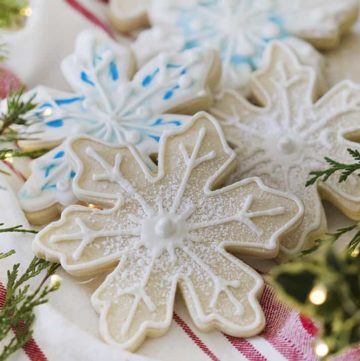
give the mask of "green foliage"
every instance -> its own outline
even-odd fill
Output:
[[[14,227],[8,227],[2,228],[4,225],[4,223],[0,223],[0,233],[29,233],[34,234],[38,233],[37,231],[33,230],[24,229],[22,225],[12,226]]]
[[[25,151],[17,149],[0,149],[0,160],[5,160],[13,158],[24,157],[29,157],[33,159],[37,158],[43,155],[48,152],[48,149],[42,149],[30,151]]]
[[[360,344],[360,230],[356,233],[346,250],[338,254],[334,250],[333,244],[343,235],[357,228],[356,225],[339,230],[333,234],[326,234],[323,238],[318,240],[313,248],[303,251],[300,257],[295,258],[286,264],[280,265],[274,269],[270,276],[271,281],[277,289],[281,298],[295,307],[303,314],[319,322],[322,326],[319,336],[321,340],[325,342],[329,348],[329,356],[343,351],[349,347]],[[324,300],[318,304],[311,297],[314,291],[320,289],[325,296]]]
[[[310,172],[310,176],[313,176],[306,182],[306,187],[313,185],[319,180],[326,182],[334,173],[341,172],[338,181],[341,183],[346,181],[350,175],[351,175],[355,172],[360,169],[360,152],[356,150],[347,149],[348,152],[352,157],[355,161],[355,163],[349,164],[340,163],[330,158],[325,157],[325,161],[329,164],[329,168],[321,171],[316,171]]]
[[[349,254],[353,256],[353,257],[358,255],[359,253],[360,255],[360,231],[359,229],[353,237],[348,246],[348,250]]]
[[[10,251],[5,253],[0,253],[0,260],[5,258],[9,257],[15,253],[15,251],[13,250]]]
[[[326,233],[320,238],[314,241],[314,245],[310,248],[303,250],[300,254],[300,256],[306,256],[313,253],[319,249],[319,248],[325,244],[334,244],[338,240],[344,235],[356,229],[358,230],[350,242],[348,247],[348,251],[350,255],[355,253],[354,252],[360,248],[360,224],[354,224],[354,225],[347,227],[339,229],[334,233]]]
[[[23,116],[27,113],[36,108],[36,104],[33,102],[34,96],[28,100],[24,101],[23,99],[24,89],[18,91],[10,94],[7,100],[7,111],[0,115],[0,142],[9,142],[24,139],[20,137],[24,134],[18,132],[15,126],[28,126],[32,124],[32,121]]]
[[[23,10],[28,6],[28,0],[0,0],[0,28],[17,28],[23,24],[25,14],[23,14]]]
[[[35,318],[34,309],[40,305],[47,302],[49,294],[55,291],[59,288],[60,284],[58,283],[47,285],[47,281],[55,272],[59,265],[50,263],[35,257],[22,275],[19,271],[21,264],[15,264],[7,273],[7,283],[6,287],[7,291],[5,301],[0,310],[0,342],[13,333],[9,341],[0,352],[0,361],[4,361],[11,355],[26,344],[31,338],[33,333],[32,326]],[[37,287],[33,290],[30,286],[30,281],[42,274],[45,273]]]

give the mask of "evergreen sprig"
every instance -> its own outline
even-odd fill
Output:
[[[354,235],[347,248],[350,255],[354,257],[360,254],[360,233],[359,226],[357,226],[358,228],[358,230],[355,235]]]
[[[32,121],[23,116],[31,111],[35,109],[37,105],[33,102],[34,96],[24,102],[23,97],[25,89],[23,88],[16,92],[11,92],[7,100],[7,111],[0,115],[0,140],[4,142],[17,140],[22,134],[18,132],[15,128],[17,125],[26,126],[31,125]]]
[[[359,345],[360,341],[360,257],[358,253],[350,253],[345,251],[340,254],[336,254],[332,246],[332,242],[324,242],[319,248],[317,253],[295,259],[288,263],[276,267],[269,278],[279,292],[280,298],[297,308],[301,313],[317,321],[321,324],[319,339],[328,349],[327,357],[341,352],[350,347]],[[322,298],[313,299],[314,292],[321,292]]]
[[[312,254],[318,250],[322,246],[326,244],[333,244],[337,241],[344,235],[356,229],[358,230],[350,242],[347,248],[349,255],[352,255],[356,250],[356,249],[360,248],[360,224],[355,224],[348,227],[338,229],[335,233],[326,233],[321,237],[314,241],[314,245],[309,248],[304,250],[300,253],[300,257],[303,257]]]
[[[348,152],[352,157],[355,161],[355,163],[345,164],[347,163],[341,163],[328,157],[324,158],[330,167],[327,169],[320,171],[316,171],[310,172],[310,176],[313,176],[306,182],[306,187],[313,185],[319,180],[326,182],[334,173],[340,172],[339,180],[338,178],[339,183],[345,182],[352,174],[360,169],[360,152],[357,150],[347,149]]]
[[[15,28],[21,26],[24,20],[24,9],[26,9],[28,5],[28,0],[0,0],[0,28]]]
[[[0,160],[5,160],[18,157],[28,157],[34,159],[39,157],[43,155],[49,151],[48,149],[43,149],[28,151],[26,151],[18,149],[0,149]]]
[[[29,140],[27,132],[26,137],[24,132],[18,130],[18,126],[26,127],[32,125],[34,121],[25,115],[36,108],[38,106],[34,102],[34,96],[27,100],[23,100],[24,89],[21,89],[16,92],[11,92],[7,100],[7,111],[1,114],[0,115],[0,143],[9,143],[21,140]],[[48,149],[40,149],[29,151],[19,150],[21,149],[4,148],[6,149],[0,149],[0,160],[5,160],[17,157],[24,157],[37,158],[48,152]]]
[[[46,283],[60,265],[50,263],[46,261],[34,258],[29,265],[23,274],[19,274],[20,264],[15,264],[7,273],[6,298],[0,310],[0,341],[4,340],[9,334],[14,333],[9,342],[3,348],[0,354],[0,361],[4,361],[11,355],[26,344],[31,338],[33,333],[32,326],[35,318],[34,309],[40,305],[46,303],[49,295],[60,287],[59,281],[49,285]],[[30,282],[44,272],[45,274],[37,287],[33,291],[30,286]]]
[[[15,252],[16,251],[13,250],[9,251],[5,253],[0,253],[0,260],[5,258],[9,257],[15,253]]]
[[[24,229],[22,225],[18,225],[10,227],[5,227],[4,229],[4,223],[0,223],[0,233],[29,233],[34,234],[38,233],[38,232],[34,230]]]

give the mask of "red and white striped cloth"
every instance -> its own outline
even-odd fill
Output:
[[[90,295],[101,282],[102,276],[92,279],[74,279],[60,271],[64,281],[60,290],[52,296],[50,302],[38,308],[34,332],[34,338],[12,357],[13,361],[27,360],[36,361],[92,361],[105,360],[109,361],[142,360],[177,361],[189,360],[202,361],[317,361],[311,346],[317,329],[312,322],[278,301],[272,289],[267,285],[261,301],[267,320],[266,330],[259,336],[249,339],[234,338],[218,332],[202,333],[195,328],[181,300],[176,303],[172,326],[168,334],[161,338],[146,341],[135,356],[104,344],[99,337],[97,326],[98,319],[90,304]],[[41,84],[65,90],[69,87],[64,81],[59,70],[59,65],[63,57],[72,51],[75,37],[80,30],[90,27],[100,27],[114,37],[114,32],[106,21],[106,1],[96,0],[32,0],[33,15],[30,19],[27,27],[22,31],[8,36],[10,56],[7,65],[29,88]],[[6,292],[4,285],[6,276],[5,272],[13,263],[20,262],[24,266],[32,259],[31,246],[31,235],[0,235],[0,253],[14,248],[17,254],[0,262],[0,307],[2,306]],[[21,224],[28,225],[19,207],[8,177],[0,175],[0,221],[10,225]],[[336,361],[360,361],[360,350],[354,350],[344,356],[336,358]],[[22,182],[25,176],[10,163],[6,165],[18,182]],[[6,86],[0,81],[0,94],[6,90]]]

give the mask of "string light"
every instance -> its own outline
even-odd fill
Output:
[[[360,254],[360,247],[358,247],[352,251],[351,256],[351,257],[355,258],[359,256]]]
[[[43,113],[42,113],[44,117],[47,117],[51,115],[52,114],[52,110],[51,108],[48,108],[44,109]]]
[[[4,160],[5,160],[10,163],[13,163],[13,159],[12,155],[13,155],[11,151],[7,152],[4,154]]]
[[[50,288],[58,289],[61,286],[62,282],[62,278],[60,276],[56,275],[52,275],[50,278]]]
[[[102,210],[103,208],[99,205],[94,204],[90,203],[80,203],[84,206],[91,209],[97,209]]]
[[[315,305],[321,305],[326,301],[327,297],[327,290],[325,286],[323,285],[316,285],[312,290],[309,295],[309,301]]]
[[[329,347],[324,341],[320,340],[318,340],[315,344],[315,352],[318,357],[322,358],[328,355],[329,351]]]
[[[32,14],[32,8],[28,6],[29,7],[25,7],[21,9],[20,10],[20,16],[25,17],[30,17]]]

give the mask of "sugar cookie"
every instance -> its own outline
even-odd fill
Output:
[[[110,0],[109,8],[109,12],[110,18],[117,29],[121,31],[126,32],[149,26],[148,12],[149,0]]]
[[[32,175],[18,194],[23,208],[32,223],[41,224],[51,221],[63,207],[76,201],[72,189],[72,180],[75,174],[69,161],[64,143],[67,137],[79,134],[87,134],[113,144],[132,144],[138,147],[145,157],[157,152],[160,138],[163,132],[169,129],[183,126],[190,117],[179,114],[191,114],[210,107],[213,100],[211,90],[217,84],[220,74],[220,63],[214,51],[199,49],[181,54],[163,53],[142,67],[132,78],[134,63],[130,50],[114,42],[102,33],[86,31],[80,34],[77,43],[75,53],[65,60],[62,67],[65,76],[76,94],[69,94],[41,87],[31,91],[28,95],[36,94],[36,102],[40,104],[38,108],[28,116],[37,119],[34,125],[25,130],[37,139],[33,141],[19,142],[22,147],[28,149],[59,146],[32,163]]]
[[[85,202],[101,201],[102,206],[113,208],[102,210],[70,205],[63,213],[61,220],[49,225],[38,234],[32,247],[38,256],[61,263],[65,270],[74,275],[87,275],[109,269],[113,270],[92,297],[92,303],[100,315],[100,332],[107,342],[120,344],[124,349],[134,350],[149,336],[159,336],[166,332],[171,323],[175,293],[179,286],[193,320],[200,329],[205,331],[216,329],[235,336],[251,336],[260,332],[264,326],[264,317],[258,302],[263,286],[261,278],[248,266],[226,251],[234,251],[267,257],[277,255],[279,238],[296,227],[301,220],[303,210],[298,198],[268,188],[257,178],[249,178],[225,188],[219,188],[233,169],[236,154],[228,147],[218,122],[206,113],[199,113],[178,132],[169,132],[160,142],[158,173],[150,172],[134,146],[116,147],[85,137],[74,139],[70,145],[70,153],[73,158],[77,174],[74,180],[74,193]]]
[[[320,197],[330,200],[347,215],[356,219],[360,219],[360,188],[359,177],[353,175],[347,184],[339,184],[336,179],[327,183],[305,188],[310,172],[323,169],[326,163],[323,157],[328,156],[345,163],[349,162],[351,158],[347,152],[346,148],[360,149],[359,145],[353,141],[358,139],[360,127],[360,86],[349,81],[345,81],[337,85],[318,101],[315,89],[315,74],[312,69],[302,66],[291,51],[284,44],[276,43],[269,50],[266,57],[266,66],[252,77],[253,97],[260,106],[254,105],[233,91],[227,91],[222,98],[211,111],[220,121],[228,141],[234,146],[238,155],[238,167],[234,181],[251,176],[261,176],[267,185],[296,194],[305,204],[305,213],[302,225],[282,242],[282,251],[287,254],[294,254],[304,246],[306,239],[310,240],[326,231],[326,221]]]
[[[341,34],[347,30],[355,22],[358,11],[358,4],[357,0],[237,0],[213,0],[209,1],[195,0],[152,0],[149,9],[149,14],[153,29],[141,33],[133,46],[140,64],[161,51],[175,50],[179,51],[205,46],[213,48],[220,52],[223,65],[223,74],[219,89],[230,88],[247,90],[251,73],[261,65],[264,50],[267,44],[274,40],[284,40],[295,50],[303,63],[311,66],[316,59],[317,69],[321,63],[321,56],[310,46],[305,41],[315,45],[319,48],[326,48],[337,45]]]

